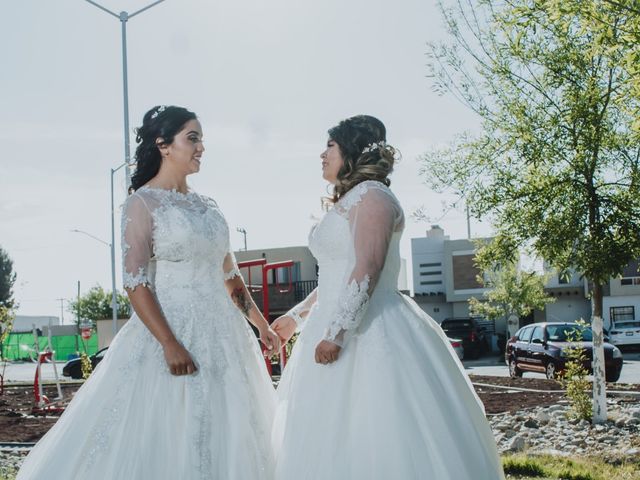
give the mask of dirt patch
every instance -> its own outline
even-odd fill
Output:
[[[0,396],[0,442],[36,442],[55,424],[61,413],[53,411],[42,412],[34,411],[34,400],[33,387],[19,387],[5,386],[4,395]],[[65,400],[59,406],[66,406],[80,385],[63,385],[62,389]],[[43,390],[44,395],[51,399],[57,397],[57,391],[55,387],[46,386]]]
[[[556,393],[563,388],[560,382],[539,378],[516,378],[470,375],[476,390],[484,405],[487,414],[494,414],[506,412],[513,412],[526,408],[550,405],[567,402],[564,393]],[[36,442],[55,424],[60,414],[52,412],[41,414],[33,411],[34,402],[33,387],[19,386],[5,387],[5,393],[0,398],[0,442]],[[66,406],[81,384],[62,386],[65,399],[60,406]],[[608,384],[608,390],[619,390],[640,391],[640,384]],[[54,398],[57,394],[55,387],[47,386],[43,392],[50,398]],[[535,390],[541,390],[541,392],[517,391],[516,388]],[[513,387],[513,389],[495,388],[486,385],[497,387]],[[635,402],[640,401],[635,397],[628,400]]]
[[[557,391],[563,390],[562,384],[558,381],[539,378],[517,378],[471,375],[469,376],[475,388],[484,405],[487,414],[494,414],[508,412],[513,412],[527,408],[531,408],[539,406],[546,406],[567,402],[565,394]],[[640,385],[634,384],[612,384],[607,384],[607,389],[611,391],[640,391]],[[502,388],[494,388],[484,385],[492,385],[498,387],[513,387],[513,390]],[[520,389],[539,390],[535,392],[515,390]],[[627,401],[638,402],[638,397],[631,398]]]

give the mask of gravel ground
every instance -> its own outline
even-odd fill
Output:
[[[489,418],[494,434],[500,452],[548,453],[557,455],[572,456],[602,455],[615,457],[628,456],[640,459],[640,402],[623,399],[608,399],[608,422],[593,426],[589,421],[571,418],[569,405],[563,404],[523,409],[516,412],[493,415]]]

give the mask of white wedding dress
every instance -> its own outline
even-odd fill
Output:
[[[399,242],[404,224],[402,209],[391,191],[380,182],[365,181],[352,188],[327,214],[310,235],[310,247],[319,264],[319,287],[290,314],[304,323],[277,390],[279,402],[274,423],[273,441],[277,452],[276,479],[286,480],[495,480],[504,478],[494,439],[480,401],[441,328],[412,301],[396,289],[400,267]],[[317,364],[314,358],[316,345],[324,339],[343,345],[338,360],[330,365]]]
[[[214,201],[193,192],[187,194],[143,186],[127,199],[123,215],[124,285],[130,289],[146,283],[152,289],[174,334],[191,354],[198,368],[195,375],[175,376],[170,374],[160,345],[135,313],[113,340],[106,356],[76,395],[64,414],[27,457],[18,475],[17,480],[237,480],[272,479],[274,462],[270,438],[275,401],[275,394],[254,334],[226,291],[225,280],[239,274],[229,247],[228,226]]]

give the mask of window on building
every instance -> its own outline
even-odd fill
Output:
[[[436,313],[440,311],[439,307],[434,307],[433,311]]]
[[[442,281],[422,281],[421,280],[420,285],[438,285],[442,284]]]
[[[640,262],[636,260],[629,263],[622,273],[622,277],[621,282],[622,285],[640,285]]]
[[[623,306],[619,307],[610,307],[610,317],[613,322],[631,321],[635,320],[635,315],[634,306]]]
[[[436,275],[440,275],[443,273],[440,271],[434,271],[430,272],[420,272],[420,276],[427,276]]]
[[[441,263],[439,262],[435,263],[424,263],[419,265],[421,268],[426,267],[437,267],[441,266]]]

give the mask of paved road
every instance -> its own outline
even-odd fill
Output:
[[[463,361],[466,371],[471,374],[499,376],[508,376],[508,370],[504,362],[502,357],[493,356],[471,361]],[[6,383],[21,382],[33,383],[35,370],[35,364],[31,363],[17,363],[13,364],[9,363],[6,368],[4,376]],[[624,352],[624,363],[619,383],[640,383],[640,352]],[[54,377],[53,368],[53,364],[44,364],[42,371],[42,378],[48,382],[53,381]],[[532,372],[526,372],[523,377],[540,378],[544,378],[544,374],[540,374]],[[66,377],[62,377],[61,373],[64,363],[57,363],[58,373],[62,381],[71,381]],[[2,372],[2,364],[0,364],[0,375]]]
[[[5,383],[17,383],[15,382],[33,383],[36,369],[36,363],[7,363],[3,374],[3,364],[0,363],[0,372],[4,377]],[[47,382],[54,382],[54,373],[53,364],[42,364],[42,381]],[[64,366],[64,362],[57,362],[56,365],[61,382],[69,382],[71,379],[62,376],[62,367]]]
[[[502,357],[488,357],[477,360],[463,362],[466,370],[469,374],[499,376],[509,376],[508,369]],[[640,383],[640,352],[623,352],[623,359],[624,361],[619,383]],[[526,372],[522,375],[526,378],[545,378],[544,374],[532,372]]]

